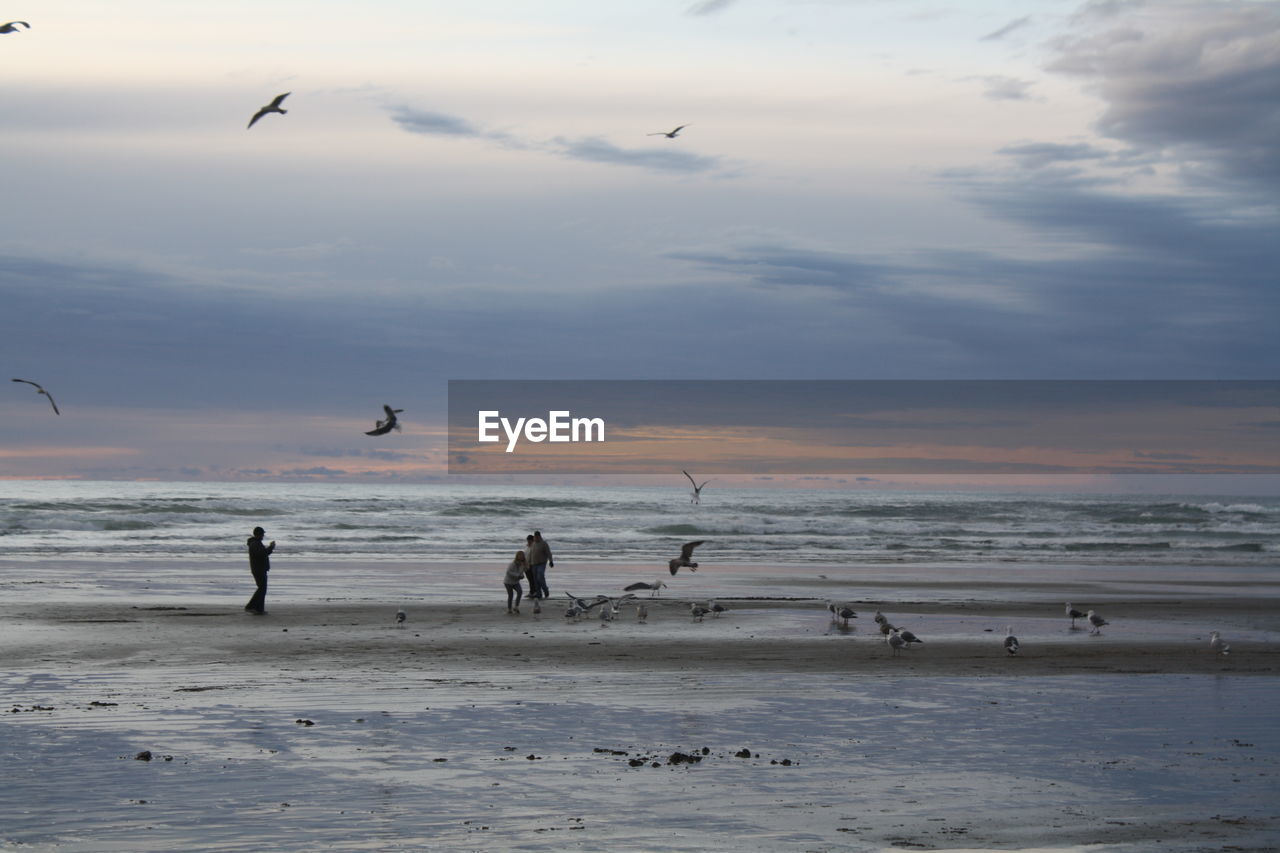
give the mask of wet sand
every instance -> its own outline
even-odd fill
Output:
[[[276,569],[266,617],[243,613],[244,573],[219,566],[125,565],[110,569],[111,580],[78,581],[61,566],[31,567],[0,605],[0,672],[4,673],[3,769],[14,781],[0,797],[0,849],[121,850],[379,849],[846,850],[914,849],[1265,850],[1280,844],[1280,740],[1272,713],[1280,693],[1280,594],[1266,575],[1221,583],[1196,572],[1149,570],[1046,573],[1020,570],[722,567],[672,579],[642,625],[629,607],[615,623],[566,620],[561,585],[589,597],[653,575],[651,566],[566,569],[551,575],[554,597],[536,618],[526,600],[519,616],[506,615],[494,566],[437,566],[426,594],[422,567],[283,565]],[[871,622],[876,607],[926,641],[895,656]],[[1071,627],[1061,609],[1064,597],[1111,620],[1099,635]],[[852,601],[860,614],[847,629],[832,622],[821,600]],[[687,607],[714,595],[729,611],[696,622]],[[1233,647],[1226,657],[1207,649],[1209,629],[1221,630]],[[1015,627],[1023,652],[1012,658],[1001,648],[1006,624]],[[403,627],[393,623],[399,605],[410,615]]]

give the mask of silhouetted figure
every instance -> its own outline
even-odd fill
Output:
[[[554,567],[554,559],[549,545],[542,537],[540,531],[535,531],[532,535],[534,541],[530,544],[528,558],[529,565],[528,572],[530,579],[530,597],[537,599],[544,599],[549,597],[549,589],[545,577],[545,571],[548,566]]]
[[[281,104],[290,93],[286,92],[277,96],[268,104],[260,108],[253,116],[248,124],[249,129],[261,118],[269,113],[278,113],[282,115],[286,114],[287,110],[281,108]]]
[[[276,545],[274,540],[267,544],[262,543],[266,531],[260,527],[255,527],[252,536],[247,540],[250,568],[257,587],[255,593],[245,607],[246,611],[260,615],[265,614],[265,603],[270,565],[269,557]]]

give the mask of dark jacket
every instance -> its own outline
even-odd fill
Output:
[[[552,553],[548,543],[544,540],[536,540],[529,546],[528,561],[529,565],[533,566],[553,561]]]
[[[270,546],[265,545],[261,540],[255,537],[250,537],[247,541],[251,571],[268,571],[270,567],[269,556],[274,548],[274,543]]]

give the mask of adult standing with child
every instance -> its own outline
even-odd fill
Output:
[[[528,557],[530,582],[530,597],[545,599],[549,597],[549,590],[545,577],[547,566],[554,567],[553,555],[549,545],[542,537],[540,531],[534,531],[532,544],[530,544]]]

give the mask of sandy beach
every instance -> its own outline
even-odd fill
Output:
[[[652,567],[617,564],[552,571],[553,600],[536,616],[527,600],[518,616],[507,615],[494,567],[486,565],[341,566],[279,562],[266,617],[243,613],[247,573],[225,565],[117,564],[107,580],[84,585],[78,565],[26,565],[25,583],[9,582],[0,614],[0,664],[5,686],[4,770],[19,781],[0,795],[0,849],[121,850],[379,849],[874,850],[902,849],[1265,850],[1280,844],[1280,738],[1273,723],[1280,658],[1280,585],[1262,572],[1209,582],[1195,571],[1072,569],[1070,579],[1013,565],[973,568],[720,566],[671,579],[641,624],[630,607],[614,623],[565,619],[565,588],[583,596],[618,594],[625,582],[653,575]],[[925,641],[895,656],[870,619],[876,608]],[[1064,599],[1101,612],[1111,623],[1096,635],[1062,615]],[[853,602],[860,615],[843,628],[825,609],[824,599]],[[729,609],[695,622],[688,603],[714,597]],[[1225,657],[1208,650],[1208,630],[1220,630],[1233,647]],[[1005,625],[1012,625],[1023,647],[1015,658],[1003,651]]]

